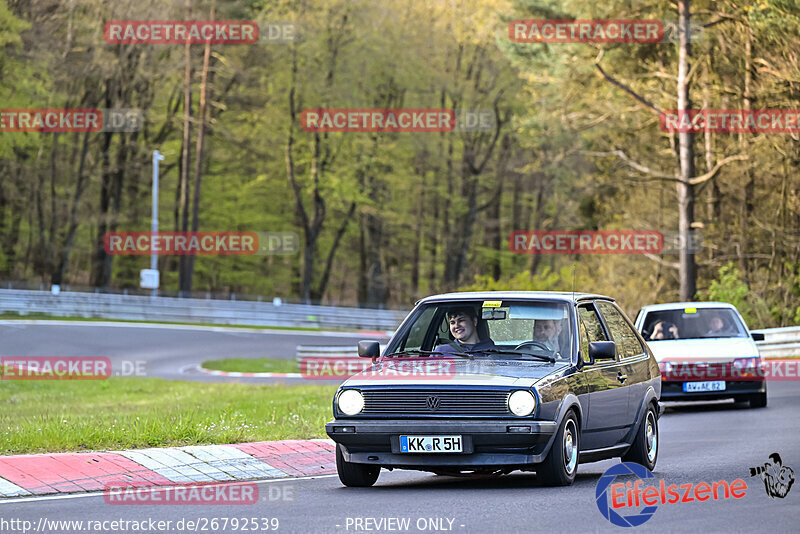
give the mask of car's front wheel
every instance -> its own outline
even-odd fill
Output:
[[[352,487],[368,487],[373,485],[378,479],[380,472],[380,466],[365,465],[353,463],[345,461],[342,451],[341,445],[337,444],[336,449],[336,463],[338,475],[341,481],[345,486]]]
[[[626,462],[635,462],[645,467],[651,471],[655,468],[658,454],[658,443],[659,439],[658,430],[658,419],[656,409],[651,403],[648,407],[644,418],[631,447],[628,451],[621,459]]]
[[[573,411],[569,411],[564,418],[548,454],[542,465],[536,469],[537,476],[545,485],[554,486],[565,486],[570,485],[574,482],[577,470],[578,461],[580,436],[578,428],[577,418]]]

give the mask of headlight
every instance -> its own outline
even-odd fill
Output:
[[[529,415],[533,412],[536,405],[536,400],[534,396],[531,392],[523,390],[518,390],[511,394],[508,399],[508,405],[509,409],[514,415],[521,416],[525,416]]]
[[[357,390],[350,389],[342,392],[338,398],[338,407],[340,411],[346,415],[355,415],[361,412],[364,407],[364,396]]]

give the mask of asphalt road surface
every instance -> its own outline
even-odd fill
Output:
[[[127,371],[142,369],[145,376],[181,380],[263,383],[277,380],[268,378],[254,378],[240,379],[208,375],[196,370],[203,361],[232,358],[295,358],[297,345],[351,346],[354,351],[358,341],[369,337],[355,333],[292,331],[165,325],[157,325],[105,322],[32,322],[0,321],[0,356],[100,356],[109,358],[115,371],[123,372],[123,360]],[[286,383],[301,382],[301,379],[279,379]],[[384,343],[388,338],[378,339]]]
[[[116,524],[116,532],[243,532],[243,518],[278,519],[277,533],[415,532],[497,533],[565,532],[798,532],[800,521],[800,482],[796,482],[785,498],[769,498],[759,477],[749,477],[749,468],[765,464],[770,454],[780,452],[784,466],[791,466],[800,477],[800,383],[778,382],[769,384],[769,406],[764,409],[751,409],[725,402],[699,405],[671,405],[660,420],[661,440],[655,478],[673,484],[744,480],[748,487],[742,498],[713,501],[660,504],[651,518],[641,526],[625,529],[615,526],[602,516],[595,502],[595,491],[599,478],[616,460],[580,465],[576,482],[570,487],[552,488],[539,485],[534,474],[516,473],[502,477],[477,479],[442,477],[410,471],[384,471],[373,488],[344,488],[336,476],[260,482],[258,503],[249,506],[193,505],[108,505],[100,495],[88,495],[42,498],[1,502],[0,507],[0,526],[3,532],[13,532],[11,520],[30,521],[35,527],[41,519],[72,521],[105,521],[122,520],[143,522],[145,529],[125,530]],[[82,530],[75,527],[58,529],[50,523],[46,532],[111,532],[112,523],[106,523],[107,530],[88,530],[85,522]],[[166,528],[159,530],[156,521],[172,521]],[[248,520],[248,532],[271,532],[276,530],[252,529]],[[227,530],[220,528],[222,518],[229,518]],[[231,528],[234,517],[240,520],[237,531]],[[186,521],[197,521],[189,530]],[[212,528],[211,519],[220,521]]]

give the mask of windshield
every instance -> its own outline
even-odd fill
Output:
[[[643,323],[642,335],[646,340],[651,341],[678,339],[724,338],[733,337],[746,337],[747,333],[737,313],[728,308],[696,308],[689,307],[671,310],[652,311],[648,313]]]
[[[572,353],[573,334],[568,303],[547,301],[513,301],[485,300],[438,303],[432,303],[421,306],[415,311],[410,321],[388,345],[385,355],[401,353],[408,354],[417,351],[434,351],[431,357],[466,354],[478,358],[526,360],[524,359],[551,359],[569,361]]]

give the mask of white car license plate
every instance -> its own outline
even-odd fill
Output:
[[[463,448],[462,439],[461,435],[439,436],[408,436],[404,435],[400,437],[400,452],[405,453],[447,453],[462,452]]]
[[[726,387],[725,381],[702,381],[700,382],[687,382],[683,384],[683,391],[686,392],[719,391],[725,391]]]

